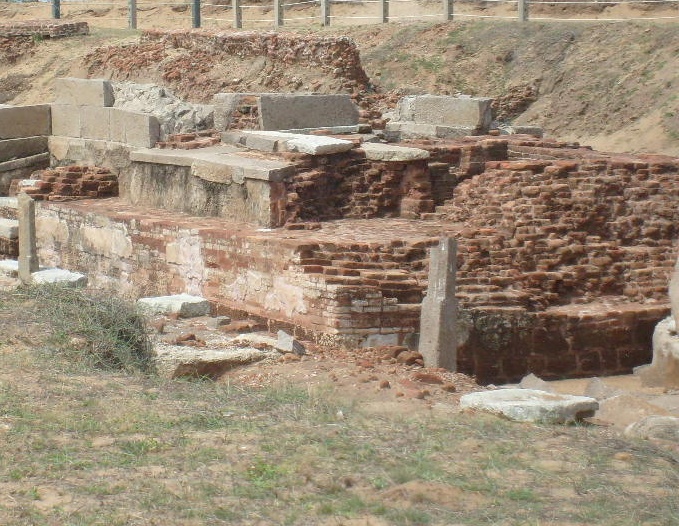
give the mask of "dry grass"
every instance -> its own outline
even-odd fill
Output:
[[[667,525],[679,523],[678,468],[676,458],[649,443],[623,440],[597,428],[532,426],[479,415],[444,415],[436,413],[405,417],[367,415],[359,405],[345,403],[331,390],[312,390],[305,385],[280,384],[257,390],[226,383],[165,381],[151,375],[95,369],[85,362],[72,362],[70,356],[49,351],[50,327],[56,320],[36,319],[35,301],[19,302],[0,295],[0,321],[3,337],[0,347],[0,523],[4,525],[43,525],[344,524],[518,524],[556,524]]]

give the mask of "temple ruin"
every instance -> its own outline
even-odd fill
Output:
[[[650,360],[653,327],[670,312],[666,287],[676,259],[679,221],[679,158],[609,154],[539,136],[539,130],[524,127],[504,136],[491,129],[490,99],[466,97],[405,97],[383,130],[373,129],[350,95],[255,93],[220,93],[206,107],[190,107],[193,126],[168,120],[167,114],[131,109],[120,101],[125,89],[142,89],[100,79],[57,79],[55,102],[32,106],[0,106],[0,196],[14,196],[23,191],[37,201],[36,228],[40,264],[86,273],[91,286],[111,289],[133,297],[187,293],[207,297],[216,313],[244,313],[321,343],[358,347],[401,345],[416,348],[429,267],[428,251],[446,237],[457,240],[457,369],[484,382],[513,381],[531,372],[545,378],[626,373]],[[13,200],[1,198],[0,252],[5,259],[16,259],[19,253]]]

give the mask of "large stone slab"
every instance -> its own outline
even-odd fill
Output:
[[[358,125],[359,111],[349,95],[339,94],[324,95],[310,94],[260,94],[258,107],[261,130],[279,130]]]
[[[57,284],[65,286],[78,287],[85,287],[88,281],[87,276],[83,274],[62,269],[54,268],[33,272],[31,275],[31,282],[34,284]]]
[[[0,108],[0,140],[21,138],[39,136],[46,136],[51,134],[51,117],[49,104],[41,105],[15,106],[4,107]]]
[[[497,390],[472,393],[462,396],[460,400],[460,408],[475,409],[503,416],[516,421],[547,423],[564,423],[573,422],[593,415],[598,408],[598,402],[593,398],[557,394],[528,389],[501,389]]]
[[[187,294],[180,294],[178,295],[166,296],[142,298],[137,301],[138,307],[143,311],[149,314],[161,314],[165,315],[172,314],[176,314],[184,318],[209,315],[210,311],[210,303],[204,298]]]
[[[400,100],[395,111],[396,121],[410,121],[415,123],[448,126],[467,126],[481,131],[488,130],[492,121],[491,98],[459,96],[458,97],[433,95],[415,95],[405,97]]]
[[[253,347],[218,349],[200,349],[193,347],[163,344],[155,345],[156,357],[155,361],[157,372],[162,376],[170,378],[206,378],[217,379],[226,372],[234,368],[256,362],[266,358],[269,354]]]
[[[0,162],[8,161],[13,159],[22,158],[46,152],[48,151],[48,140],[47,136],[38,136],[34,137],[20,138],[14,139],[0,140]]]
[[[406,162],[416,160],[422,160],[427,159],[431,156],[428,151],[416,148],[397,146],[379,143],[362,143],[361,148],[365,153],[366,159],[370,160],[387,162],[391,161]]]
[[[425,138],[431,138],[452,139],[476,135],[480,132],[477,128],[470,126],[448,126],[410,122],[390,122],[386,124],[385,135],[389,140],[395,140]]]
[[[103,79],[56,78],[54,82],[54,87],[56,96],[55,103],[79,106],[110,107],[114,105],[114,95],[111,82]]]
[[[649,386],[675,388],[679,388],[679,336],[674,317],[669,316],[657,324],[654,331],[652,340],[653,352],[652,364],[635,370],[641,380],[643,385]]]
[[[226,132],[222,134],[222,140],[227,143],[240,145],[250,149],[267,152],[286,151],[304,153],[312,155],[326,155],[345,152],[351,150],[354,146],[351,141],[331,137],[272,131],[243,131]]]

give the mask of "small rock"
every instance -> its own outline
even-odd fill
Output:
[[[542,391],[547,392],[553,392],[553,389],[550,384],[532,373],[530,373],[522,378],[521,382],[519,384],[520,389],[530,389]]]
[[[303,344],[294,338],[293,336],[282,330],[279,330],[277,334],[278,340],[277,338],[276,349],[279,351],[285,353],[293,353],[299,356],[302,356],[306,354],[306,350]]]
[[[421,383],[430,384],[443,384],[444,380],[439,375],[434,373],[421,371],[422,372],[417,372],[412,375],[412,379]]]
[[[441,387],[442,390],[446,392],[452,393],[457,391],[455,384],[451,382],[445,382]]]
[[[143,311],[149,314],[163,314],[165,315],[174,314],[184,318],[196,317],[209,315],[210,309],[210,305],[208,301],[202,297],[185,294],[178,294],[180,295],[140,298],[137,302],[138,307]]]
[[[286,353],[279,358],[279,362],[282,363],[298,362],[301,361],[301,356],[298,355],[293,353]]]
[[[226,333],[249,333],[264,327],[255,320],[245,319],[247,320],[236,320],[229,323],[225,325],[219,327],[219,330]]]
[[[403,352],[407,352],[409,348],[401,346],[381,346],[376,349],[379,356],[384,359],[396,358]]]
[[[625,430],[625,435],[632,437],[637,437],[647,439],[660,439],[679,443],[679,418],[670,416],[659,416],[653,415],[631,424]]]
[[[382,380],[379,384],[379,388],[382,389],[390,389],[391,387],[389,380],[384,379],[386,380]]]
[[[212,317],[207,320],[206,325],[209,328],[215,329],[229,324],[233,321],[229,316],[218,316],[216,317]]]
[[[411,351],[404,351],[400,352],[396,358],[397,362],[402,364],[411,365],[415,364],[418,360],[422,361],[422,356],[419,352]]]
[[[181,345],[197,347],[205,347],[206,343],[204,340],[197,338],[194,333],[183,333],[176,337],[174,343],[177,345]]]

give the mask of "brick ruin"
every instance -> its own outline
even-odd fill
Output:
[[[677,253],[679,214],[679,158],[606,154],[576,145],[525,135],[494,135],[483,129],[480,135],[446,138],[404,138],[388,145],[371,134],[324,129],[311,136],[261,132],[260,107],[235,128],[172,136],[161,142],[154,117],[114,108],[101,81],[84,81],[95,96],[80,106],[63,97],[50,107],[49,130],[24,131],[22,136],[8,137],[0,124],[0,141],[20,141],[35,136],[49,136],[47,151],[53,168],[36,173],[25,186],[43,199],[38,208],[37,226],[41,262],[87,273],[92,284],[135,296],[188,292],[209,298],[217,311],[247,313],[267,320],[271,328],[284,327],[320,342],[351,346],[416,345],[422,299],[427,287],[428,251],[443,235],[458,239],[458,369],[484,382],[514,381],[530,371],[545,378],[626,373],[651,359],[651,335],[657,322],[668,314],[667,284]],[[148,36],[148,42],[171,38],[186,46],[184,33]],[[0,205],[0,216],[11,218],[11,209]],[[24,111],[42,115],[45,110],[34,106]],[[116,132],[117,122],[135,133]],[[209,38],[201,31],[196,41]]]

